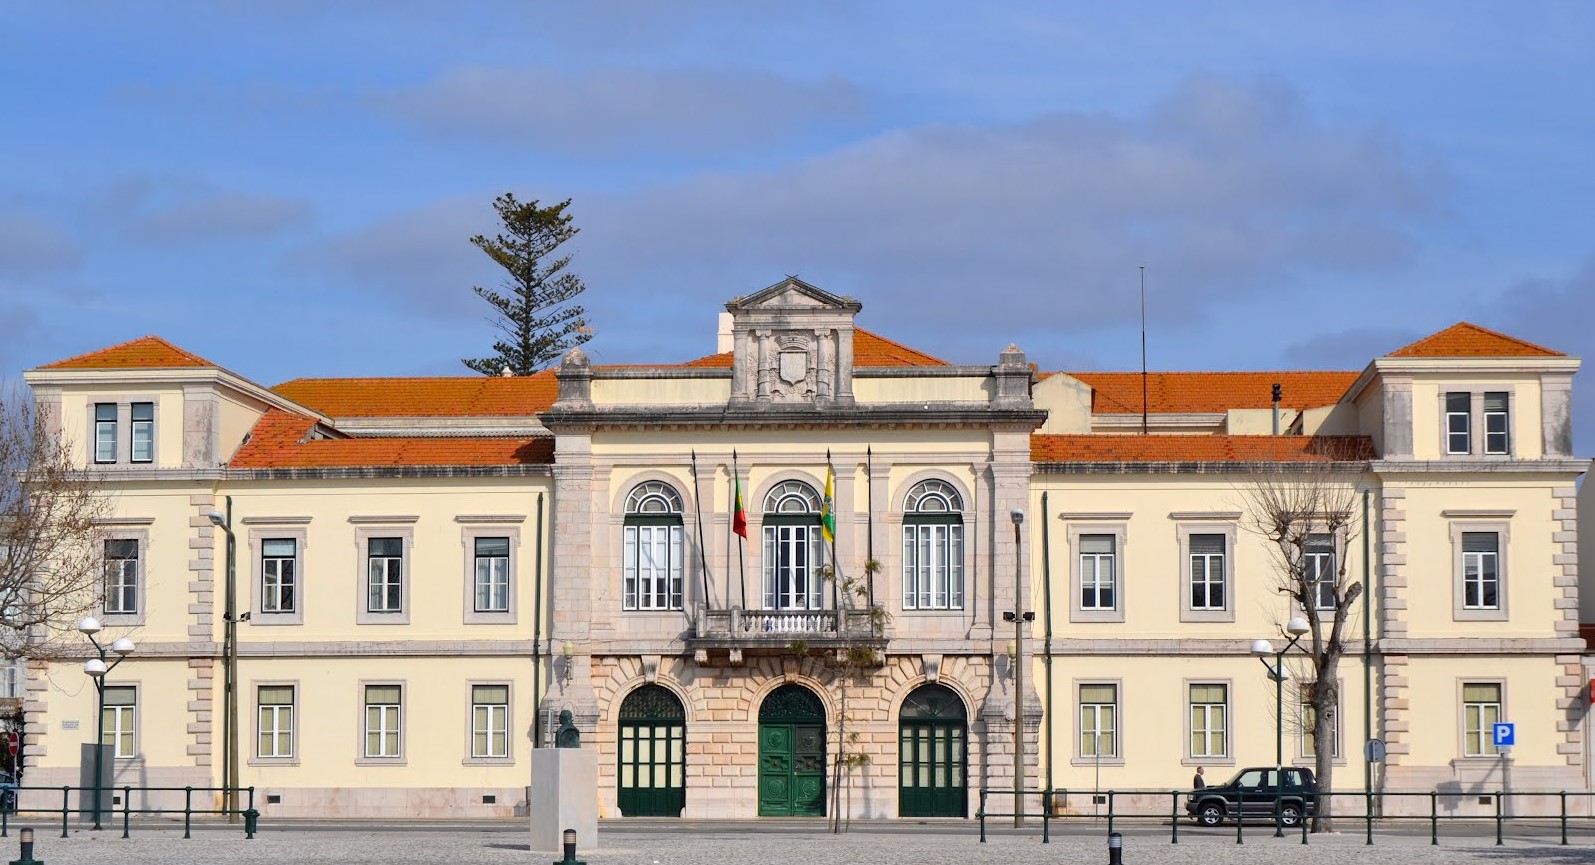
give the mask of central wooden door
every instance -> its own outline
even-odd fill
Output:
[[[618,807],[623,816],[656,816],[679,817],[685,803],[685,714],[683,706],[673,693],[659,685],[645,685],[629,694],[622,704],[618,732],[619,752]]]
[[[826,764],[824,706],[812,691],[797,685],[786,685],[771,693],[761,706],[759,729],[759,816],[823,816],[825,812]]]
[[[967,737],[966,711],[958,695],[943,685],[924,685],[909,695],[900,712],[899,769],[900,817],[967,817],[967,783],[966,779]]]

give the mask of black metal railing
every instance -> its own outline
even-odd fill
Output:
[[[255,787],[232,788],[234,802],[245,796],[245,808],[204,807],[218,795],[230,792],[228,787],[169,787],[127,786],[98,788],[65,786],[51,787],[8,787],[4,789],[8,801],[0,804],[9,807],[0,807],[0,837],[8,837],[11,822],[27,815],[61,815],[61,837],[68,837],[72,816],[77,813],[82,821],[94,820],[95,794],[120,793],[121,806],[100,806],[100,814],[108,816],[113,828],[116,817],[121,816],[123,838],[129,838],[133,815],[153,818],[181,814],[185,840],[190,838],[194,818],[222,817],[241,818],[246,840],[253,839],[258,830],[259,813],[255,806]],[[141,794],[144,802],[135,809],[132,804],[135,792]],[[58,795],[61,807],[47,807],[47,800],[54,800]],[[175,807],[176,796],[182,793],[182,808]],[[170,800],[172,807],[162,807],[157,802]],[[197,807],[195,799],[196,793],[205,801]]]
[[[1504,845],[1508,826],[1529,824],[1558,834],[1560,845],[1569,845],[1570,830],[1577,828],[1595,831],[1595,791],[1433,791],[1317,792],[1317,805],[1290,828],[1293,834],[1299,831],[1301,844],[1308,844],[1314,813],[1328,802],[1355,803],[1357,813],[1335,813],[1333,819],[1363,824],[1366,845],[1373,845],[1376,825],[1428,823],[1431,845],[1439,845],[1443,823],[1493,824],[1495,845]],[[1061,825],[1102,824],[1106,834],[1113,834],[1122,822],[1169,826],[1170,844],[1179,844],[1182,818],[1188,818],[1183,804],[1199,790],[1110,790],[1054,788],[1022,790],[1022,798],[1035,798],[1039,809],[1032,811],[1022,805],[1019,818],[1039,820],[1043,843],[1049,843],[1055,822]],[[1270,806],[1257,813],[1242,814],[1237,806],[1226,810],[1225,819],[1233,822],[1236,844],[1244,843],[1247,824],[1274,830],[1283,816]],[[1014,811],[993,811],[989,807],[994,796],[998,802],[1013,798],[1013,788],[981,789],[977,815],[980,843],[987,842],[988,820],[1015,818]],[[1072,797],[1088,796],[1094,811],[1078,813],[1062,809]],[[1166,800],[1169,807],[1149,807],[1149,803]],[[1473,808],[1463,808],[1465,800],[1472,800]]]

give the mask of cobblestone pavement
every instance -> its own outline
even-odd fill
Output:
[[[412,828],[399,821],[387,826],[266,827],[255,840],[245,840],[236,832],[213,828],[197,829],[188,841],[178,829],[135,828],[131,839],[122,839],[119,832],[74,831],[68,839],[41,827],[34,856],[45,863],[315,863],[418,863],[550,863],[559,856],[529,851],[526,836],[505,826]],[[578,852],[591,865],[849,865],[856,863],[910,863],[914,865],[1016,865],[1107,862],[1104,837],[1065,835],[1044,846],[1037,835],[998,835],[981,845],[973,833],[941,831],[917,833],[910,827],[865,830],[838,836],[815,830],[761,831],[755,827],[701,831],[687,824],[673,831],[600,831],[600,848]],[[1170,845],[1166,836],[1131,835],[1126,836],[1123,860],[1128,865],[1173,865],[1177,863],[1224,863],[1228,865],[1332,865],[1338,863],[1409,865],[1531,862],[1546,865],[1595,865],[1595,844],[1555,845],[1555,838],[1528,841],[1515,839],[1498,848],[1491,837],[1459,838],[1431,847],[1426,836],[1382,836],[1369,848],[1358,833],[1314,837],[1307,847],[1294,838],[1254,837],[1237,846],[1231,836],[1183,834],[1178,845]],[[0,839],[0,862],[9,861],[18,851],[14,824],[10,837]]]

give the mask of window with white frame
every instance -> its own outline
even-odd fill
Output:
[[[1496,610],[1500,608],[1500,590],[1499,568],[1500,536],[1497,532],[1468,531],[1462,533],[1462,605],[1464,610]]]
[[[261,685],[257,689],[258,724],[257,729],[257,757],[267,759],[290,758],[294,756],[294,715],[295,687],[291,685]]]
[[[1510,453],[1509,416],[1509,394],[1505,392],[1485,392],[1483,396],[1484,452],[1491,455],[1505,455]]]
[[[1190,609],[1197,611],[1223,610],[1227,608],[1226,577],[1226,534],[1190,534],[1188,544]]]
[[[404,541],[402,537],[373,537],[368,539],[367,572],[367,613],[397,613],[403,610]]]
[[[508,612],[510,600],[510,539],[506,536],[486,536],[473,538],[474,590],[474,611],[479,612]]]
[[[762,517],[763,533],[763,597],[765,610],[821,609],[823,605],[823,580],[820,575],[823,551],[823,538],[820,521],[822,503],[819,495],[810,484],[795,480],[780,483],[766,495]]]
[[[1469,757],[1495,756],[1499,752],[1494,743],[1493,726],[1502,721],[1502,685],[1497,682],[1471,682],[1462,684],[1463,755]]]
[[[1113,610],[1117,608],[1116,580],[1116,536],[1111,534],[1084,534],[1079,537],[1079,582],[1081,610]]]
[[[103,686],[102,745],[110,746],[112,757],[119,759],[131,758],[137,755],[136,729],[137,689],[132,686]]]
[[[1445,394],[1445,418],[1446,452],[1450,454],[1467,454],[1471,452],[1471,414],[1472,394],[1467,392],[1450,392]]]
[[[504,684],[472,684],[472,758],[508,758],[508,732],[509,686]]]
[[[1316,733],[1317,711],[1311,703],[1311,692],[1313,683],[1302,683],[1299,688],[1301,743],[1301,752],[1303,757],[1316,757]],[[1331,756],[1338,759],[1341,755],[1340,714],[1338,706],[1331,719],[1331,729],[1332,745]]]
[[[104,591],[104,612],[109,615],[130,615],[139,613],[139,542],[135,539],[124,539],[112,538],[104,541],[105,586]]]
[[[1079,710],[1080,756],[1084,758],[1117,757],[1117,685],[1109,683],[1088,683],[1079,685]]]
[[[1216,683],[1190,684],[1188,702],[1190,722],[1190,757],[1195,758],[1227,757],[1227,685]]]
[[[1326,534],[1310,534],[1304,543],[1302,567],[1304,580],[1314,599],[1315,609],[1323,611],[1332,611],[1336,605],[1336,588],[1338,575],[1333,536]]]
[[[363,756],[367,758],[397,758],[401,756],[402,738],[402,686],[398,684],[369,684],[364,686],[364,741]]]
[[[118,458],[118,406],[114,403],[95,403],[94,408],[94,462],[98,464],[116,463]]]
[[[130,461],[134,463],[148,463],[154,460],[154,404],[150,402],[135,402],[130,405]]]
[[[913,486],[905,499],[903,533],[903,609],[908,610],[927,610],[962,609],[964,601],[962,498],[952,486],[940,480],[928,480]]]
[[[261,566],[260,611],[264,614],[294,613],[297,609],[296,588],[296,568],[298,556],[298,544],[296,538],[265,538],[260,541]]]
[[[682,610],[683,534],[683,510],[681,496],[669,484],[651,481],[640,484],[628,495],[625,506],[623,550],[623,608],[627,610]]]

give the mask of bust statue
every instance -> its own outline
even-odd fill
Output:
[[[555,735],[555,748],[581,748],[581,734],[574,724],[572,712],[568,709],[560,711],[559,718],[559,726]]]

